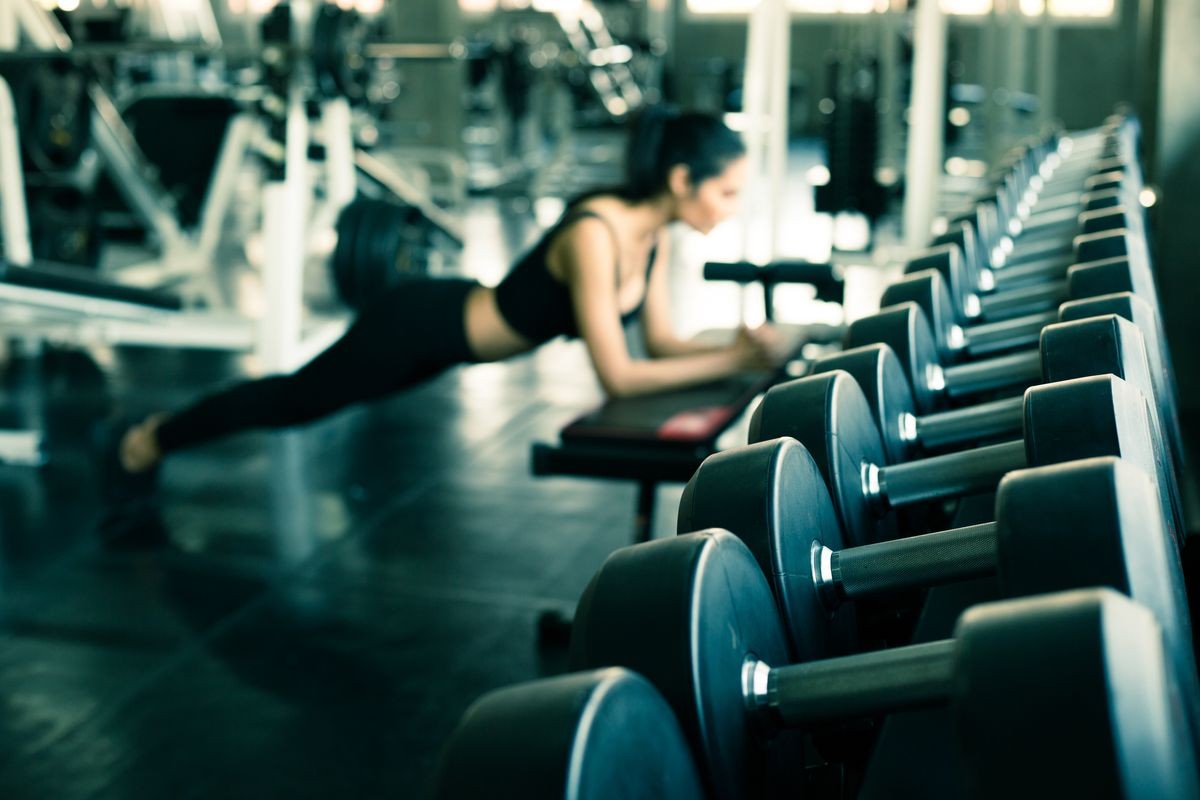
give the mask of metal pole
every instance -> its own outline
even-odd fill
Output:
[[[785,0],[776,0],[773,7],[775,14],[773,35],[775,40],[772,51],[771,92],[769,99],[769,113],[770,129],[767,152],[770,187],[769,195],[771,228],[769,234],[770,250],[767,257],[772,262],[779,256],[783,223],[783,202],[788,163],[789,96],[791,20]]]
[[[1049,9],[1049,0],[1045,0],[1038,33],[1038,64],[1037,89],[1039,108],[1038,120],[1041,128],[1051,124],[1056,117],[1056,75],[1057,47],[1056,30]]]
[[[33,259],[28,224],[28,215],[26,206],[21,158],[19,146],[18,123],[13,99],[8,83],[0,77],[0,220],[5,260],[14,265],[27,266]]]
[[[308,170],[309,129],[304,97],[299,75],[293,74],[289,81],[289,97],[286,133],[286,167],[283,181],[272,181],[264,187],[264,236],[268,252],[263,271],[265,306],[260,329],[259,356],[265,372],[285,371],[295,367],[300,351],[303,293],[302,279],[310,193]],[[294,1],[291,8],[294,38],[305,28],[310,9],[308,3]]]
[[[944,15],[938,2],[923,2],[918,5],[914,35],[914,60],[912,86],[912,114],[906,163],[906,192],[904,210],[905,245],[913,251],[926,246],[935,215],[942,171],[946,48],[946,25]]]

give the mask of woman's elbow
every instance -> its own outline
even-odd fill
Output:
[[[613,371],[597,372],[598,379],[601,387],[608,399],[618,399],[631,396],[636,393],[632,382],[627,375]]]

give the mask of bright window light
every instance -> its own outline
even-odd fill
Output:
[[[788,7],[792,12],[820,14],[856,14],[883,13],[890,9],[903,10],[907,5],[906,0],[788,0]],[[1066,18],[1105,18],[1115,15],[1115,0],[1048,0],[1051,16]],[[696,15],[721,14],[731,15],[748,13],[758,5],[759,0],[687,0],[687,9]],[[946,14],[966,16],[979,16],[991,13],[994,0],[939,0]],[[1027,16],[1041,16],[1046,0],[1019,0],[1020,11]],[[486,0],[459,0],[461,7],[473,3],[482,3]]]

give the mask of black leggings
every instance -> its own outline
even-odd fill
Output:
[[[340,339],[295,373],[242,382],[207,396],[165,420],[157,429],[157,443],[164,453],[205,442],[239,431],[257,428],[285,428],[310,422],[350,405],[379,398],[418,383],[455,364],[473,361],[465,333],[465,304],[468,292],[477,284],[471,280],[422,277],[405,282],[365,309]]]

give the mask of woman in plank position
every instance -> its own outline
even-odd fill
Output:
[[[425,277],[408,280],[367,307],[342,338],[295,373],[245,381],[205,396],[179,411],[153,415],[123,432],[116,449],[120,468],[129,479],[149,478],[166,454],[252,428],[285,428],[313,421],[350,405],[387,396],[426,379],[454,364],[495,361],[524,353],[557,336],[582,338],[600,383],[611,398],[671,390],[718,379],[746,369],[772,365],[782,359],[782,341],[771,328],[740,329],[731,345],[715,347],[677,339],[669,317],[667,225],[678,220],[705,234],[735,212],[745,175],[745,148],[739,137],[714,116],[650,108],[635,122],[628,145],[626,185],[592,193],[576,200],[495,288],[468,279]],[[631,357],[624,337],[623,322],[640,314],[649,359]]]

